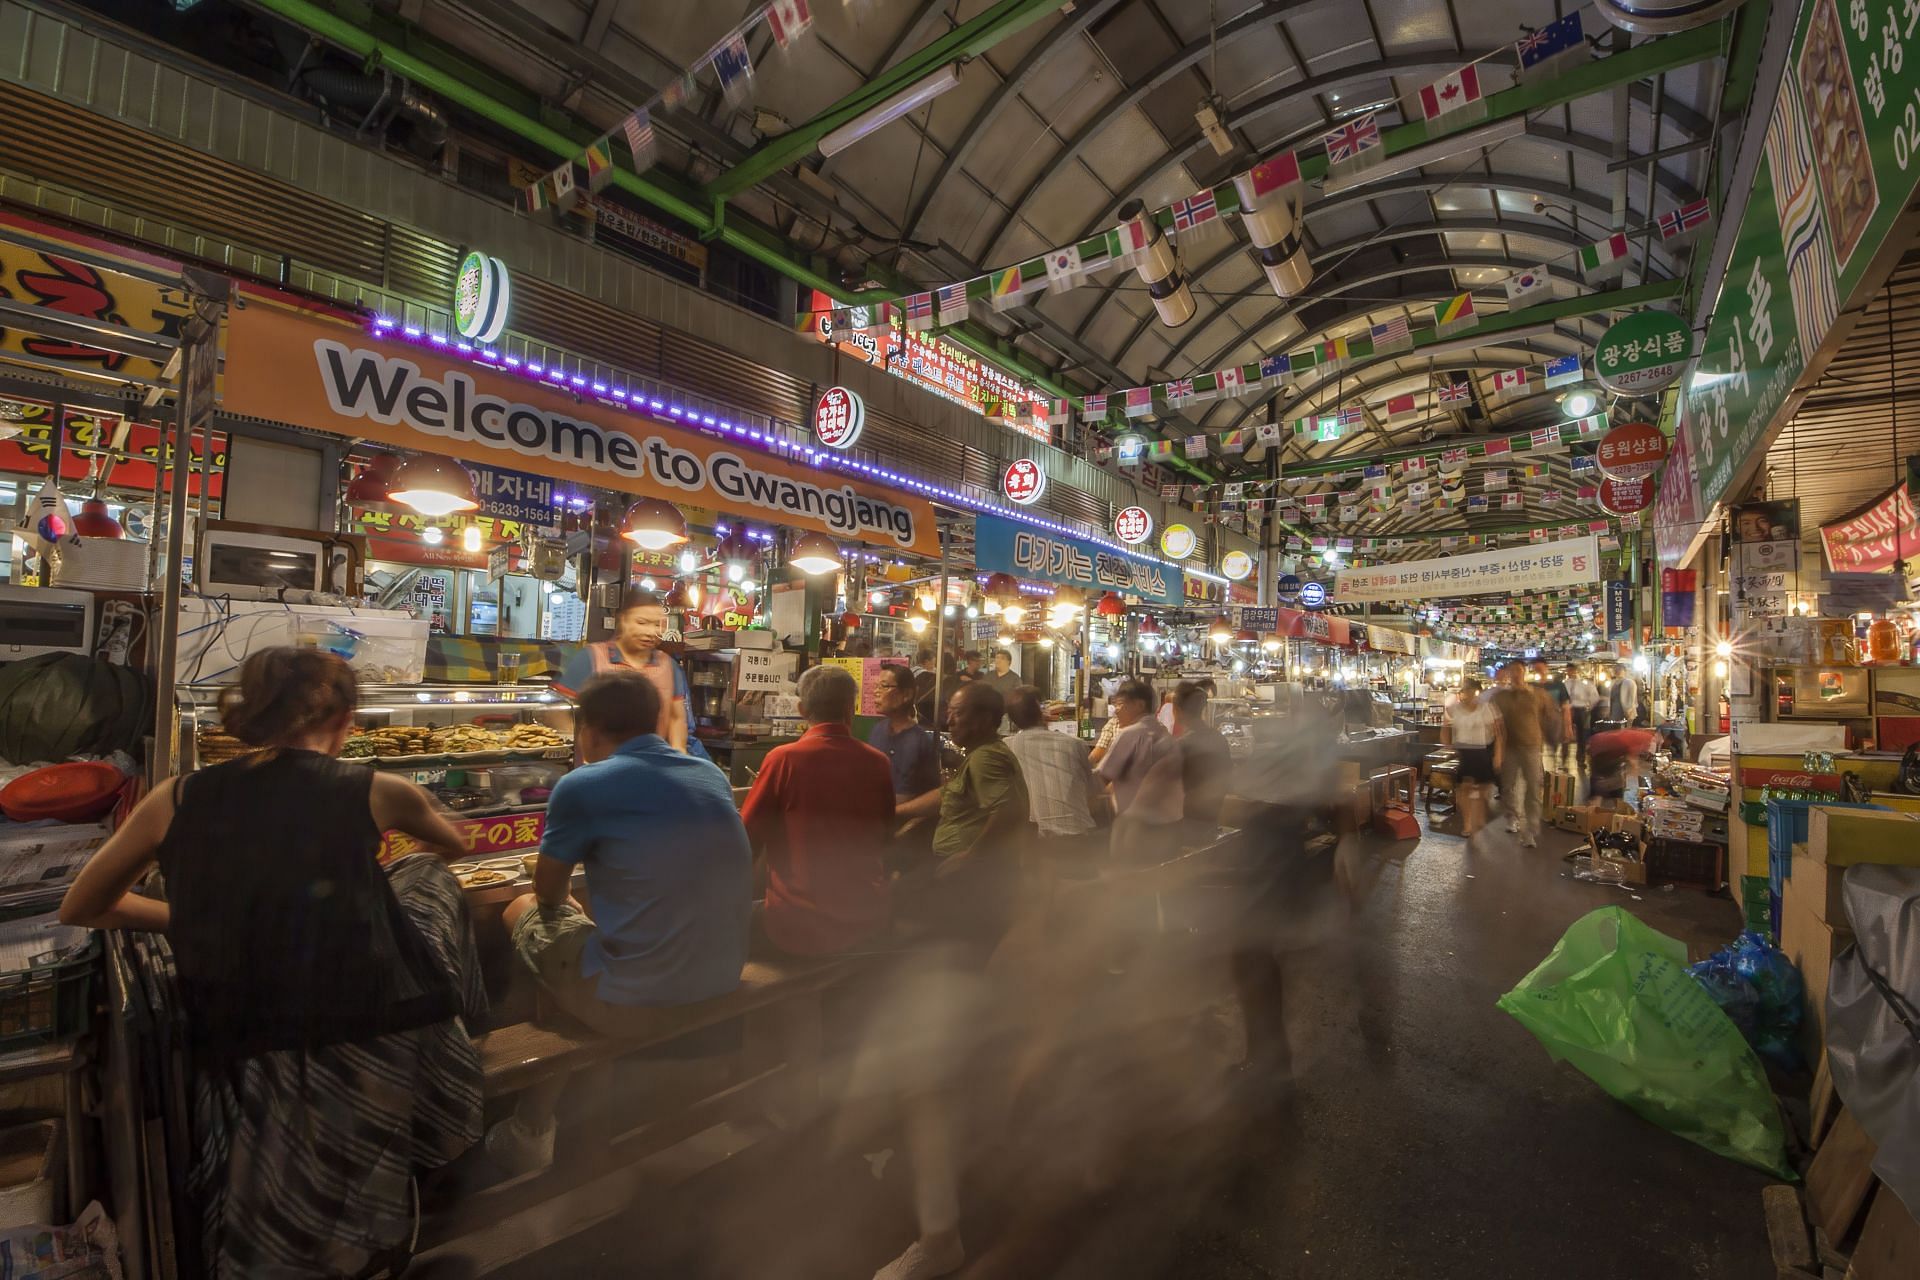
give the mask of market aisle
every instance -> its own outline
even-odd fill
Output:
[[[1133,1052],[1152,1047],[1118,1138],[1091,1193],[1061,1149],[1061,1129],[1042,1118],[1020,1132],[1051,1137],[987,1162],[968,1189],[969,1280],[1051,1277],[1336,1280],[1352,1277],[1692,1277],[1738,1280],[1771,1273],[1758,1194],[1768,1179],[1645,1124],[1546,1053],[1493,1003],[1548,950],[1568,922],[1596,906],[1619,901],[1703,954],[1737,923],[1732,905],[1685,889],[1640,894],[1570,880],[1557,856],[1574,838],[1549,831],[1540,851],[1525,856],[1502,840],[1481,854],[1444,835],[1379,851],[1368,869],[1376,876],[1357,924],[1297,957],[1287,983],[1298,1087],[1272,1112],[1232,1099],[1218,1083],[1238,1036],[1230,1001],[1131,1037]],[[865,1278],[907,1239],[906,1191],[897,1171],[878,1186],[858,1159],[825,1163],[768,1146],[654,1204],[500,1274],[706,1277]],[[1302,895],[1302,917],[1337,921],[1328,892]]]

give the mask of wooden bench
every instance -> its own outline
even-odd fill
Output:
[[[553,1167],[474,1189],[454,1189],[450,1203],[428,1210],[422,1221],[420,1252],[460,1253],[460,1241],[530,1211],[535,1223],[519,1234],[543,1247],[616,1212],[629,1192],[619,1192],[621,1170],[728,1121],[762,1123],[770,1108],[816,1102],[822,1045],[821,993],[889,958],[882,955],[749,961],[736,991],[693,1005],[660,1008],[642,1031],[619,1037],[601,1037],[577,1025],[520,1023],[491,1030],[478,1038],[486,1098],[496,1101],[557,1077],[574,1078],[582,1094],[611,1102],[613,1065],[620,1059],[735,1019],[745,1019],[745,1041],[691,1095],[659,1098],[636,1125],[614,1133],[612,1123],[564,1127]]]

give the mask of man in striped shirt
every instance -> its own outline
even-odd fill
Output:
[[[1030,686],[1019,686],[1007,701],[1007,714],[1015,731],[1005,740],[1019,763],[1030,796],[1031,816],[1043,838],[1082,836],[1094,830],[1096,825],[1092,812],[1093,776],[1085,749],[1077,737],[1048,729],[1039,691]]]

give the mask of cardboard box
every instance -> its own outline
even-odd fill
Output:
[[[1920,814],[1816,806],[1810,811],[1807,850],[1809,859],[1834,867],[1871,863],[1920,867]]]
[[[1842,928],[1849,927],[1849,922],[1842,899],[1842,890],[1845,868],[1829,866],[1808,856],[1806,845],[1795,843],[1791,871],[1783,890],[1783,912],[1788,909],[1784,904],[1795,903],[1821,921]]]
[[[1843,949],[1853,943],[1853,934],[1816,917],[1802,897],[1790,891],[1782,905],[1781,950],[1800,970],[1805,986],[1808,1019],[1803,1028],[1803,1045],[1810,1061],[1816,1061],[1825,1042],[1827,990],[1833,961]]]
[[[1763,874],[1742,876],[1739,880],[1739,900],[1744,928],[1771,938],[1771,925],[1770,886],[1767,877]]]

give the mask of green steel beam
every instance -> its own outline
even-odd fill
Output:
[[[503,103],[495,91],[475,86],[466,76],[449,70],[437,60],[370,33],[340,15],[309,0],[247,0],[250,4],[368,61],[386,67],[468,111],[522,137],[558,157],[577,158],[596,135],[572,123],[557,128],[525,110]],[[840,298],[850,296],[840,283],[795,260],[790,248],[776,235],[735,218],[717,227],[710,206],[701,194],[664,180],[664,175],[641,175],[616,167],[612,181],[640,199],[690,225],[701,237],[714,237],[736,251],[810,287]]]
[[[927,45],[804,124],[763,142],[731,169],[721,174],[704,188],[708,196],[724,201],[812,153],[822,138],[945,65],[983,53],[1001,41],[1061,8],[1067,0],[1002,0]]]
[[[1477,130],[1489,122],[1546,109],[1712,58],[1722,52],[1724,23],[1714,23],[1642,44],[1532,84],[1519,85],[1487,96],[1485,115],[1452,124],[1444,116],[1432,122],[1416,121],[1383,131],[1381,140],[1386,158],[1456,134]],[[1309,182],[1326,177],[1328,162],[1324,151],[1300,159],[1301,177]]]

